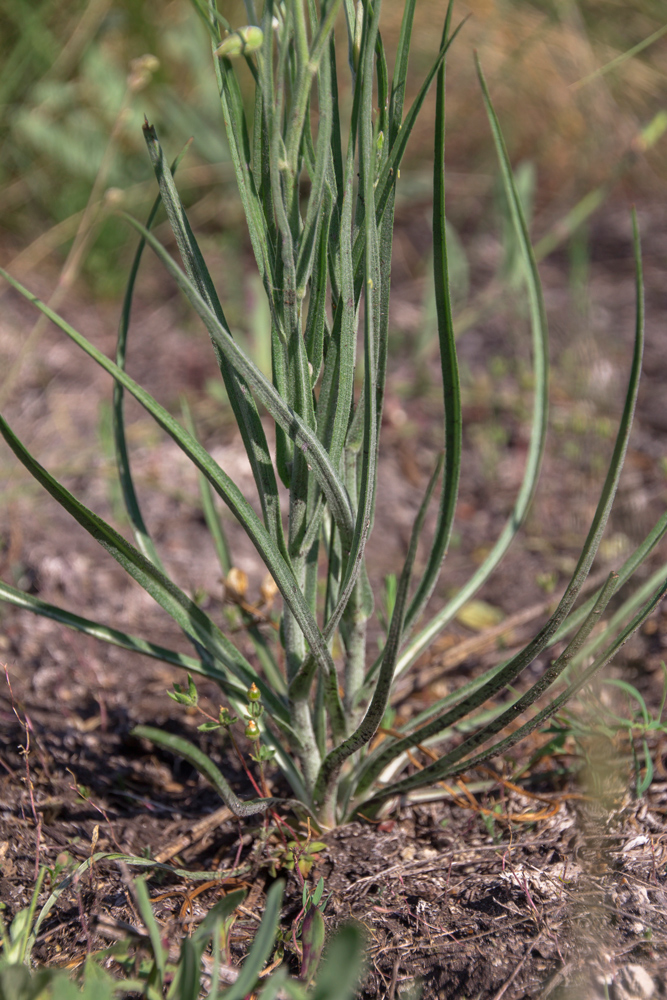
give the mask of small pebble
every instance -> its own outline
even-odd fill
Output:
[[[655,985],[651,977],[643,967],[636,964],[630,964],[620,971],[615,978],[613,989],[614,1000],[650,1000],[655,991]]]

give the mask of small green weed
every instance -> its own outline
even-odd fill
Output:
[[[284,883],[275,881],[268,893],[263,918],[247,957],[239,970],[228,965],[229,934],[236,910],[246,897],[244,891],[232,891],[211,908],[190,936],[183,937],[178,958],[171,959],[169,946],[154,915],[146,882],[140,877],[133,882],[135,901],[145,929],[87,958],[78,973],[48,968],[31,968],[30,955],[37,931],[58,896],[87,868],[87,862],[55,889],[37,917],[36,903],[46,871],[42,869],[29,907],[17,913],[8,931],[2,926],[2,948],[0,952],[0,997],[4,1000],[111,1000],[116,994],[130,994],[150,1000],[197,1000],[205,983],[205,995],[226,1000],[243,1000],[261,986],[263,997],[275,997],[280,991],[292,1000],[306,1000],[306,996],[323,1000],[353,1000],[362,968],[363,939],[360,931],[352,926],[342,927],[332,939],[322,961],[324,945],[323,899],[324,885],[322,879],[313,891],[303,886],[303,909],[294,924],[294,941],[301,958],[301,978],[291,978],[284,967],[278,968],[282,954],[278,931]],[[140,859],[125,857],[125,863],[140,863]],[[302,945],[296,942],[297,922]]]

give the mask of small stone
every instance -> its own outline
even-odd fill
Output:
[[[652,978],[644,968],[636,964],[630,964],[620,971],[615,978],[613,989],[614,1000],[650,1000],[655,991],[655,985]]]

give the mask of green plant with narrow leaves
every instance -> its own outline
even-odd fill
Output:
[[[128,219],[142,237],[125,298],[115,363],[7,274],[5,278],[113,377],[115,442],[124,502],[134,533],[133,545],[79,501],[36,461],[3,419],[0,430],[21,462],[175,620],[194,646],[192,657],[81,618],[2,583],[2,598],[114,644],[155,657],[217,681],[233,712],[246,715],[246,733],[265,754],[253,754],[260,764],[280,767],[301,806],[325,829],[359,814],[371,816],[396,795],[416,799],[434,782],[454,776],[506,750],[537,728],[588,682],[654,609],[667,589],[665,566],[622,605],[620,625],[590,652],[589,638],[612,596],[630,578],[667,531],[667,513],[603,587],[575,610],[606,526],[627,448],[639,382],[644,333],[639,237],[633,220],[637,290],[635,345],[623,414],[600,500],[575,570],[554,614],[518,654],[430,707],[377,746],[371,743],[391,705],[393,686],[495,570],[523,523],[536,488],[547,426],[548,346],[544,303],[524,212],[482,69],[478,71],[521,265],[532,330],[534,386],[531,435],[523,481],[505,528],[466,585],[425,623],[424,612],[438,581],[452,531],[462,458],[461,402],[449,287],[445,191],[445,59],[455,36],[450,3],[436,59],[407,112],[404,103],[415,0],[407,0],[391,79],[380,31],[381,2],[339,0],[267,2],[259,16],[248,0],[248,24],[234,31],[211,3],[195,1],[210,34],[226,132],[257,266],[270,308],[272,376],[269,380],[233,340],[219,297],[179,198],[173,174],[151,124],[143,130],[160,193],[146,226]],[[406,146],[430,86],[436,89],[433,188],[433,271],[444,402],[444,440],[412,531],[407,557],[386,606],[387,630],[382,652],[373,660],[366,640],[374,603],[364,558],[375,510],[380,434],[388,361],[390,273],[396,187]],[[255,620],[248,631],[258,653],[252,663],[219,627],[164,571],[134,490],[123,419],[124,393],[130,392],[188,456],[201,476],[205,514],[224,570],[230,558],[213,501],[216,492],[243,526],[283,597],[279,639]],[[147,244],[158,256],[204,323],[249,460],[261,508],[261,515],[196,439],[191,422],[182,425],[124,371],[133,291],[142,251]],[[247,817],[278,805],[258,786],[259,798],[241,802],[212,761],[193,743],[141,725],[133,732],[187,759],[208,778],[235,815]],[[439,490],[438,514],[425,570],[415,581],[413,571],[427,510]],[[517,680],[534,659],[568,635],[570,641],[524,693],[516,694]],[[180,250],[181,267],[156,239],[150,227],[161,200]],[[445,746],[442,756],[417,773],[407,773],[410,748],[424,744]],[[347,35],[350,111],[344,118],[337,56],[341,29]],[[255,102],[248,108],[236,71],[240,65],[252,75]],[[276,424],[275,461],[258,411],[261,406]],[[583,658],[579,670],[553,689],[574,657]],[[212,725],[230,729],[232,717],[226,708]],[[447,750],[447,742],[460,724],[466,737]],[[193,681],[177,700],[197,702]]]
[[[8,932],[4,930],[0,942],[0,996],[5,1000],[53,1000],[79,996],[86,1000],[112,1000],[114,995],[136,994],[150,1000],[197,1000],[201,995],[222,1000],[243,1000],[261,986],[264,1000],[280,996],[295,1000],[353,1000],[362,970],[363,934],[355,925],[343,925],[330,941],[323,958],[324,926],[319,907],[324,885],[320,882],[312,896],[303,890],[305,917],[301,933],[303,945],[302,973],[299,979],[293,979],[283,965],[266,977],[260,977],[277,947],[280,913],[284,884],[277,880],[268,891],[264,913],[250,950],[240,968],[229,966],[221,948],[225,924],[245,898],[244,890],[231,892],[213,906],[191,935],[183,938],[178,956],[171,960],[169,944],[156,920],[145,881],[140,877],[132,883],[136,906],[145,927],[104,951],[88,956],[75,985],[74,973],[47,967],[30,968],[30,954],[38,929],[58,897],[73,882],[67,877],[50,896],[34,923],[36,902],[45,872],[42,868],[29,908],[18,912]],[[102,966],[112,958],[120,975],[113,975]],[[79,875],[92,865],[90,859],[78,868]],[[139,858],[123,857],[125,863],[139,863]],[[114,856],[101,854],[95,858]]]

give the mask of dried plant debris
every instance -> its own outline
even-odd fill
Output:
[[[572,777],[568,788],[550,793],[555,809],[531,824],[502,823],[503,816],[523,813],[532,803],[501,781],[482,796],[469,794],[479,807],[465,810],[451,798],[397,811],[377,824],[354,823],[322,837],[308,876],[313,888],[322,877],[327,895],[326,919],[328,930],[351,918],[364,926],[368,943],[368,970],[361,997],[402,997],[418,982],[424,998],[497,997],[644,998],[665,996],[667,962],[666,817],[667,781],[656,780],[640,802],[627,795],[604,814],[581,778]],[[40,904],[54,885],[97,849],[146,855],[173,867],[173,874],[158,869],[149,882],[155,918],[175,949],[223,893],[243,887],[249,894],[237,913],[229,942],[234,963],[240,962],[255,934],[275,864],[282,864],[278,838],[248,820],[243,827],[218,805],[196,772],[147,755],[118,717],[102,732],[32,711],[29,777],[21,750],[25,739],[5,692],[0,707],[7,722],[0,822],[0,899],[5,920],[29,903],[37,864],[49,868]],[[62,895],[39,931],[33,959],[72,968],[88,954],[130,934],[140,946],[143,930],[133,902],[128,868],[100,861]],[[282,918],[286,960],[298,963],[290,943],[290,928],[301,908],[301,891],[294,875],[290,875]],[[187,879],[184,871],[210,872],[209,878]]]

